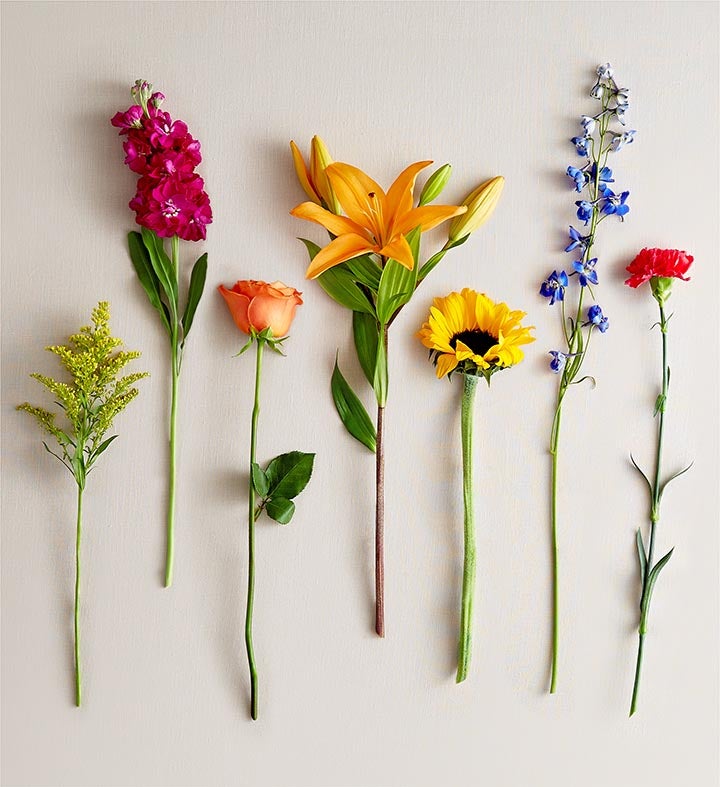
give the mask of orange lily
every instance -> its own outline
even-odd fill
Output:
[[[330,268],[355,257],[371,252],[386,258],[392,258],[411,271],[414,265],[413,255],[405,235],[417,227],[424,232],[453,217],[466,212],[467,206],[433,206],[413,207],[413,191],[416,178],[420,171],[430,165],[432,161],[421,161],[408,166],[397,178],[386,193],[377,183],[358,168],[339,162],[329,165],[325,170],[335,196],[346,216],[335,215],[314,202],[304,202],[291,211],[291,215],[320,224],[336,237],[315,256],[306,273],[307,278],[315,278]]]

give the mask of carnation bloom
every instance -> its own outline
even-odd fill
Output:
[[[278,280],[272,283],[250,280],[240,280],[230,290],[221,285],[217,288],[225,300],[235,323],[240,330],[249,335],[254,330],[257,334],[268,328],[276,339],[287,335],[295,315],[296,307],[303,304],[301,293]]]
[[[694,258],[683,251],[672,249],[644,248],[625,269],[632,275],[624,283],[629,286],[635,288],[655,277],[672,278],[677,278],[687,282],[690,278],[685,276]]]
[[[520,323],[527,313],[517,310],[512,310],[504,303],[496,303],[484,294],[465,287],[460,293],[454,292],[443,298],[434,299],[428,320],[417,334],[423,345],[431,350],[438,379],[451,373],[460,365],[463,373],[480,374],[487,377],[499,369],[510,367],[522,361],[524,354],[519,346],[536,341],[530,332],[534,326],[524,327]]]

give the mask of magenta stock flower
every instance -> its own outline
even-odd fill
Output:
[[[195,168],[201,161],[200,143],[192,137],[185,122],[173,119],[170,114],[159,109],[164,97],[161,92],[149,93],[149,85],[136,86],[133,96],[138,102],[125,111],[116,113],[110,123],[119,129],[120,135],[126,137],[123,145],[127,167],[140,176],[136,195],[128,205],[136,214],[136,223],[155,231],[159,237],[177,236],[184,240],[197,241],[206,237],[206,225],[212,222],[212,213],[208,196],[204,190],[204,180],[195,173]]]

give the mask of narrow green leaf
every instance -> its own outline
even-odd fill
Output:
[[[388,380],[387,357],[385,349],[384,341],[380,338],[377,345],[377,356],[376,360],[373,384],[377,402],[380,407],[384,407],[387,399],[388,385]]]
[[[269,491],[265,493],[267,497],[292,499],[302,492],[311,478],[315,454],[294,451],[276,456],[268,465],[265,471]]]
[[[653,487],[650,481],[646,475],[634,459],[633,455],[630,453],[630,458],[632,463],[637,470],[640,474],[645,480],[647,484],[651,494],[653,493]]]
[[[46,451],[57,459],[67,468],[70,473],[74,476],[74,472],[70,465],[68,465],[66,461],[60,456],[51,450],[45,441],[41,441]]]
[[[335,266],[317,277],[317,281],[328,295],[341,305],[354,311],[358,311],[373,315],[375,314],[374,308],[353,278],[352,274],[341,266]]]
[[[409,270],[394,259],[389,259],[383,269],[378,290],[377,307],[377,313],[380,323],[384,325],[388,324],[396,311],[409,301],[413,294],[418,280],[418,260],[420,236],[420,228],[417,227],[407,234],[406,238],[413,252],[414,262],[413,269]]]
[[[251,475],[254,491],[262,498],[267,497],[269,490],[269,482],[265,472],[257,463],[253,463],[251,469]]]
[[[355,311],[353,315],[353,333],[355,345],[359,361],[365,375],[370,385],[374,384],[375,367],[377,356],[377,346],[379,339],[379,327],[374,316]]]
[[[636,543],[640,568],[640,576],[641,582],[644,582],[646,567],[646,554],[641,532],[639,528],[636,532]]]
[[[109,446],[119,435],[114,435],[109,438],[105,440],[96,448],[92,454],[90,459],[90,463],[94,463],[95,461]]]
[[[331,390],[336,409],[342,422],[349,433],[371,451],[375,453],[376,445],[376,433],[375,428],[364,406],[347,382],[341,373],[336,359],[331,381]]]
[[[132,231],[128,233],[128,243],[131,260],[141,284],[151,304],[159,314],[168,333],[170,335],[170,316],[167,306],[161,301],[159,286],[159,281],[154,271],[149,254],[144,244],[140,233]]]
[[[664,492],[669,483],[682,475],[691,469],[694,465],[694,461],[687,466],[683,469],[673,474],[668,478],[664,481],[660,487],[658,497],[658,504],[661,500]]]
[[[648,579],[647,587],[643,596],[642,615],[646,622],[650,604],[650,602],[656,581],[662,568],[667,564],[675,548],[673,548],[657,562],[651,570]]]
[[[357,281],[369,287],[373,292],[377,293],[379,287],[381,276],[381,270],[370,255],[363,255],[349,260],[344,264]]]
[[[149,256],[155,274],[168,300],[172,319],[176,321],[178,312],[178,294],[176,276],[172,263],[164,249],[162,240],[152,231],[143,227],[142,232],[142,239]]]
[[[187,302],[182,319],[183,333],[183,343],[190,331],[196,310],[204,289],[207,271],[207,253],[203,253],[198,259],[193,267],[189,285]]]
[[[309,256],[311,262],[321,249],[321,247],[308,239],[300,238],[298,239],[306,246]]]
[[[447,243],[444,247],[429,258],[420,269],[418,277],[418,281],[423,281],[426,277],[442,260],[447,252],[451,249],[461,245],[467,241],[470,235],[466,235],[452,243]]]
[[[275,497],[267,501],[265,509],[268,515],[274,520],[281,524],[286,524],[290,522],[295,512],[295,505],[292,500],[281,497]]]

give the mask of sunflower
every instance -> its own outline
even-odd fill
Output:
[[[423,345],[428,348],[436,368],[437,377],[441,378],[457,370],[467,374],[482,376],[489,380],[491,375],[498,370],[512,366],[520,362],[524,356],[520,346],[536,340],[530,333],[534,326],[523,327],[520,322],[526,315],[524,311],[512,310],[504,303],[495,303],[484,294],[465,287],[460,293],[453,292],[445,297],[434,299],[428,320],[417,334]]]

